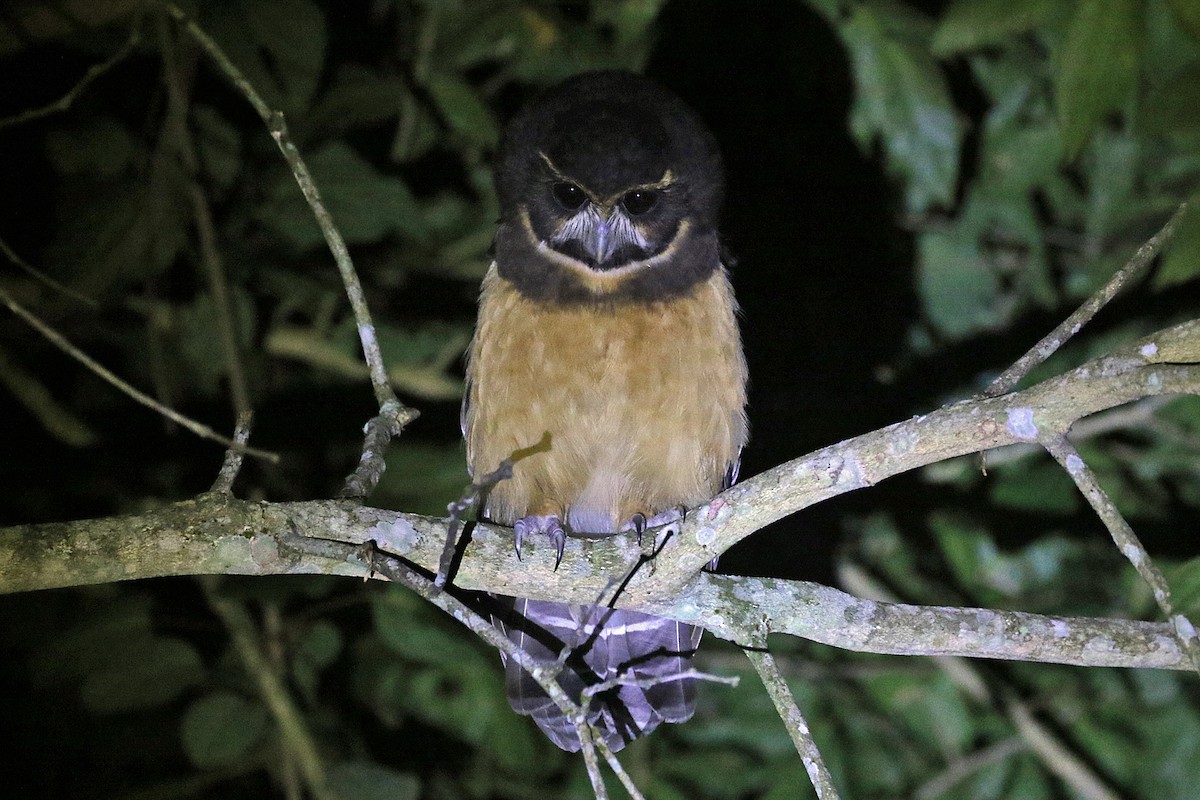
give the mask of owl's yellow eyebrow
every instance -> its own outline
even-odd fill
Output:
[[[542,151],[538,151],[537,155],[541,158],[555,178],[579,187],[596,204],[603,207],[608,207],[614,205],[620,197],[630,191],[641,190],[663,190],[674,184],[675,178],[670,168],[665,170],[661,178],[656,182],[637,185],[626,188],[607,198],[600,198],[594,195],[588,187],[565,173],[556,166],[548,155]]]

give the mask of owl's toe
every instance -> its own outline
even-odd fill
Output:
[[[556,571],[562,559],[565,547],[566,533],[557,514],[546,514],[544,515],[530,515],[516,521],[514,525],[515,535],[515,545],[518,558],[520,558],[522,545],[526,537],[531,536],[547,537],[555,548],[556,555],[554,567]]]

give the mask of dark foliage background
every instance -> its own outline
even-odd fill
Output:
[[[467,482],[456,428],[461,365],[496,212],[488,166],[503,120],[539,88],[584,68],[640,69],[682,95],[712,126],[727,158],[728,190],[724,222],[753,380],[744,475],[976,391],[1104,281],[1199,183],[1200,17],[1189,0],[962,0],[950,3],[611,0],[607,2],[226,0],[188,7],[288,123],[356,259],[398,392],[423,413],[393,448],[373,504],[438,514]],[[150,3],[21,0],[0,13],[0,186],[0,239],[35,272],[3,258],[0,288],[132,383],[221,431],[232,428],[234,386],[242,383],[256,413],[254,443],[282,454],[280,466],[248,463],[236,491],[276,501],[332,496],[358,456],[360,426],[374,411],[340,283],[295,183],[260,122],[188,38]],[[194,582],[167,580],[0,598],[4,725],[19,734],[1,759],[13,797],[288,796],[296,775],[225,629]],[[1200,782],[1200,718],[1195,681],[1173,675],[979,664],[993,697],[983,700],[932,663],[854,656],[778,640],[800,702],[847,797],[1073,797],[1049,762],[1028,749],[997,697],[1020,696],[1114,796],[1185,799]],[[545,742],[504,704],[497,658],[450,621],[403,592],[335,580],[229,580],[221,588],[253,614],[257,634],[304,710],[336,789],[345,797],[588,797],[581,765]],[[1152,617],[1152,603],[1058,468],[1042,455],[1017,455],[981,474],[973,462],[944,464],[820,506],[765,530],[722,559],[723,571],[828,581],[866,574],[907,601]],[[189,497],[209,487],[222,454],[127,400],[8,314],[0,318],[0,524],[119,514]],[[1170,577],[1184,612],[1200,603],[1194,532],[1200,519],[1200,404],[1193,398],[1139,408],[1079,445]],[[630,746],[624,761],[650,797],[796,797],[806,792],[802,766],[760,686],[748,678],[738,689],[707,688],[696,720]],[[1040,371],[1042,377],[1167,323],[1196,315],[1200,217],[1190,216],[1153,276]],[[60,112],[15,119],[64,95],[88,69],[121,51],[133,29],[140,39]],[[225,272],[216,280],[204,264],[195,197],[207,208]],[[745,673],[737,651],[709,641],[702,667]],[[231,333],[241,366],[221,347],[220,330]]]

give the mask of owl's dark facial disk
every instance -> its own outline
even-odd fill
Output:
[[[596,72],[579,75],[550,90],[511,123],[505,135],[495,176],[502,215],[497,241],[497,263],[501,273],[537,294],[536,282],[548,280],[565,291],[573,278],[552,274],[554,269],[604,274],[615,276],[643,269],[661,272],[709,273],[716,267],[715,228],[723,187],[722,166],[715,142],[698,118],[678,98],[640,76],[622,72]],[[585,274],[574,276],[593,294],[608,292]],[[690,254],[684,265],[671,255],[682,248]],[[664,282],[673,285],[692,278],[662,275]],[[698,248],[703,250],[701,267],[694,263]],[[715,247],[698,246],[711,239]]]
[[[609,196],[601,196],[556,167],[548,155],[542,154],[548,171],[544,185],[545,196],[533,199],[529,206],[530,226],[538,238],[564,255],[577,259],[593,269],[603,271],[646,259],[662,251],[677,231],[680,214],[672,206],[670,193],[673,177],[668,169],[657,182],[632,185]]]

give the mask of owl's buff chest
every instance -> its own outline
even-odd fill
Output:
[[[528,301],[495,274],[485,282],[479,325],[470,358],[471,395],[467,422],[468,448],[475,473],[494,469],[501,459],[550,435],[550,450],[518,465],[514,480],[498,488],[495,499],[503,517],[538,512],[562,513],[575,503],[603,504],[603,513],[614,517],[702,500],[716,490],[724,470],[744,440],[744,367],[728,283],[722,273],[686,296],[667,302],[611,306],[555,307]]]

